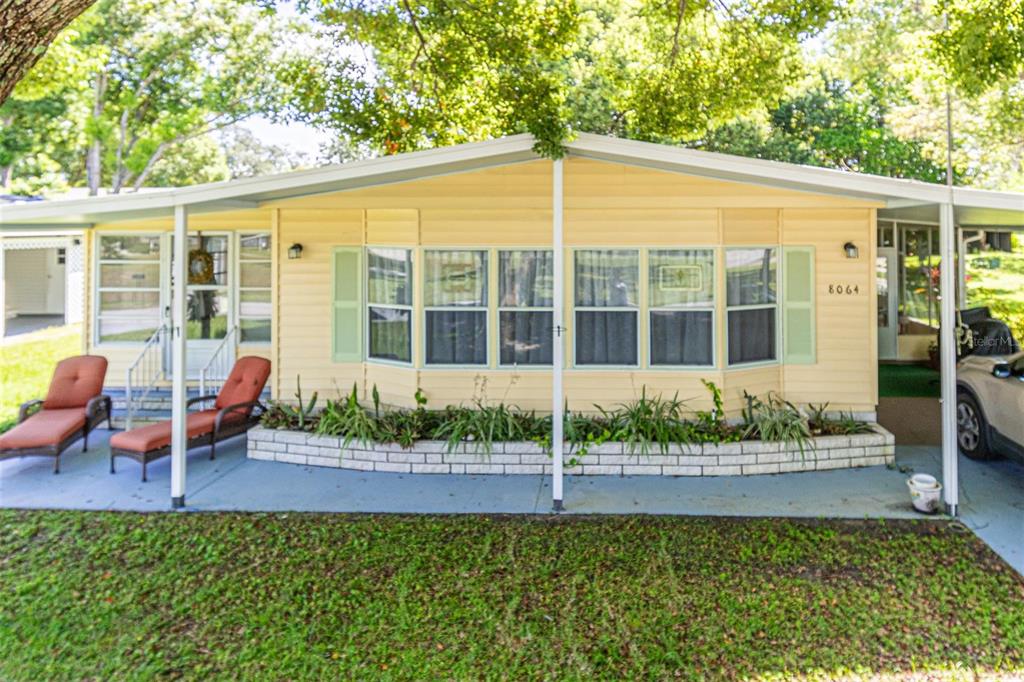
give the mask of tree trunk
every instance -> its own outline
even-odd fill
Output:
[[[90,197],[98,195],[102,174],[102,142],[98,136],[90,141],[86,157],[86,165],[87,183]],[[96,75],[96,82],[94,88],[94,100],[92,112],[92,117],[94,121],[98,122],[103,113],[105,91],[107,86],[107,76],[105,72],[101,72]]]
[[[86,9],[93,4],[94,0],[0,0],[0,99],[0,105],[5,101],[19,81],[42,56],[59,32],[67,26]]]
[[[10,185],[12,166],[5,166],[0,168],[0,188],[6,191],[10,189]]]

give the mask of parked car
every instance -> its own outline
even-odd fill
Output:
[[[959,363],[957,378],[957,411],[958,441],[961,451],[970,458],[984,460],[1001,454],[1012,456],[1024,462],[1024,353],[1019,352],[1008,356],[969,355]]]

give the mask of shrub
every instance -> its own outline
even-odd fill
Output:
[[[841,413],[837,416],[830,416],[826,413],[829,403],[817,404],[807,404],[809,429],[812,435],[851,435],[874,432],[870,424],[857,420],[852,413]]]
[[[807,420],[793,404],[769,393],[765,402],[745,392],[743,393],[748,405],[744,411],[744,438],[798,445],[802,454],[810,441],[810,431]]]

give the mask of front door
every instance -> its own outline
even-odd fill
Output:
[[[876,280],[877,302],[878,336],[878,355],[880,360],[895,360],[898,356],[898,349],[897,338],[898,334],[897,281],[897,252],[895,248],[879,248],[876,260]]]
[[[231,233],[202,233],[189,235],[189,278],[187,288],[187,364],[186,379],[199,379],[200,370],[206,366],[232,329],[233,322],[232,303],[231,268],[233,252]],[[164,279],[169,288],[166,301],[172,300],[173,292],[173,242],[168,250],[172,257],[168,259],[169,275]],[[234,355],[233,343],[229,341],[230,347],[225,347],[223,351],[231,354],[226,365],[230,366]]]

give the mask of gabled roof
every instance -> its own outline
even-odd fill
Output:
[[[171,215],[174,206],[187,205],[194,213],[259,207],[263,202],[393,183],[538,159],[533,149],[534,139],[528,135],[517,135],[484,142],[471,143],[274,175],[134,194],[0,206],[0,229],[28,228],[32,226],[79,225]],[[595,159],[750,184],[879,201],[887,206],[878,215],[898,219],[932,220],[938,205],[949,201],[951,190],[942,185],[748,158],[582,133],[566,145],[568,156]],[[960,224],[984,226],[1024,226],[1024,194],[955,188],[951,189]]]

